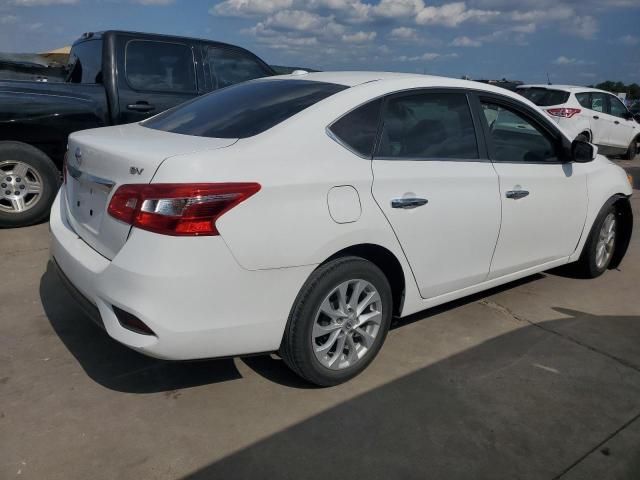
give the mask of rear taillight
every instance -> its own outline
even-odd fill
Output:
[[[581,112],[581,109],[573,108],[561,107],[563,108],[555,108],[547,109],[547,111],[550,115],[565,118],[570,118],[577,114]]]
[[[119,187],[109,203],[108,212],[112,217],[138,228],[162,234],[177,236],[206,236],[219,235],[215,222],[222,215],[260,190],[259,183],[217,183],[215,184],[132,184]]]

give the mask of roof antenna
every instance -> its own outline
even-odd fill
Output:
[[[547,77],[547,83],[548,85],[552,85],[552,83],[551,83],[549,74],[548,72],[546,73]]]

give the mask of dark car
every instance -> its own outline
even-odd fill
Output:
[[[240,47],[208,40],[120,31],[84,34],[71,48],[65,83],[0,80],[0,227],[23,226],[39,222],[46,218],[60,182],[60,174],[69,134],[79,130],[140,121],[199,95],[243,81],[277,74],[274,70],[254,54]]]

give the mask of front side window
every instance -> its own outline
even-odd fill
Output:
[[[141,123],[145,127],[186,135],[221,138],[246,138],[262,133],[299,112],[332,95],[347,88],[343,85],[303,80],[282,80],[267,79],[237,84],[196,98]]]
[[[205,61],[208,65],[211,73],[212,83],[215,89],[221,88],[245,81],[267,76],[272,74],[258,60],[247,53],[239,50],[215,47],[207,47]]]
[[[102,40],[87,40],[74,45],[70,53],[68,65],[68,74],[67,81],[71,83],[96,84],[102,84]]]
[[[610,114],[617,117],[623,118],[627,115],[628,111],[624,105],[617,97],[613,96],[609,96],[610,104]]]
[[[462,93],[430,93],[405,94],[388,99],[383,116],[383,125],[377,157],[400,159],[432,158],[441,159],[475,159],[479,157],[475,131],[466,95]]]
[[[330,131],[342,142],[355,152],[366,157],[370,157],[373,153],[379,120],[380,111],[383,102],[381,98],[370,102],[357,108],[341,118],[330,127]]]
[[[143,40],[133,40],[127,43],[125,55],[125,66],[127,83],[134,89],[145,91],[170,92],[180,92],[193,93],[196,89],[194,63],[191,50],[187,45]]]
[[[490,140],[493,148],[492,159],[501,162],[546,162],[558,160],[553,141],[533,123],[519,113],[503,106],[487,101],[482,101],[482,108],[489,128]]]

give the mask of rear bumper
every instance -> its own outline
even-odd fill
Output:
[[[245,270],[235,260],[221,237],[170,237],[134,229],[125,245],[111,261],[103,257],[77,236],[67,221],[64,191],[60,191],[53,205],[50,218],[51,230],[51,254],[64,282],[89,316],[99,321],[112,338],[142,353],[158,358],[181,360],[237,355],[275,350],[279,347],[290,309],[300,288],[315,266],[253,271]],[[142,335],[123,327],[114,313],[114,306],[134,315],[150,327],[156,335]]]

